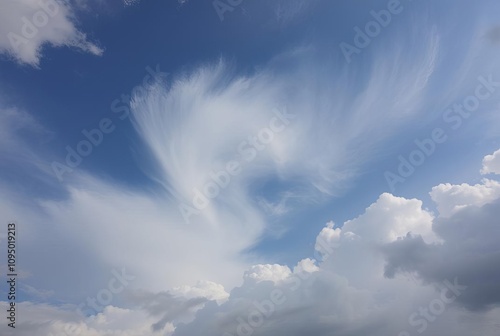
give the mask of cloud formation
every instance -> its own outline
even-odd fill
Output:
[[[0,3],[0,52],[11,57],[19,63],[38,67],[42,56],[42,49],[47,45],[58,47],[65,46],[78,49],[98,56],[103,53],[103,49],[87,39],[86,35],[77,28],[74,10],[69,2],[64,2],[52,0],[7,0]]]
[[[373,56],[373,63],[359,78],[317,62],[313,47],[302,47],[274,58],[269,65],[246,75],[236,75],[230,64],[221,61],[178,74],[166,83],[155,83],[143,97],[136,95],[132,102],[133,124],[142,143],[139,147],[144,170],[161,188],[150,190],[127,187],[80,170],[63,184],[66,195],[26,200],[21,193],[0,192],[2,213],[18,220],[29,234],[22,252],[61,265],[57,280],[36,259],[26,260],[23,266],[29,270],[25,292],[30,298],[51,293],[55,302],[75,302],[98,291],[107,280],[102,271],[120,264],[138,277],[127,293],[92,317],[75,312],[75,306],[21,303],[27,317],[16,335],[32,335],[35,330],[57,333],[76,323],[84,335],[199,335],[238,335],[252,330],[253,335],[404,335],[417,329],[408,319],[421,307],[429,307],[441,294],[439,285],[457,280],[471,292],[453,293],[455,301],[447,305],[445,311],[425,321],[435,334],[466,335],[476,332],[489,336],[498,334],[494,322],[499,317],[498,294],[487,295],[486,288],[496,291],[498,286],[484,279],[497,279],[498,273],[487,266],[498,262],[496,242],[499,238],[494,221],[498,207],[499,183],[491,178],[474,186],[442,184],[430,191],[440,213],[435,215],[417,199],[408,199],[384,193],[361,214],[337,227],[330,221],[316,237],[316,261],[305,256],[295,266],[267,264],[245,253],[261,240],[269,225],[262,208],[278,215],[288,209],[281,200],[317,200],[335,195],[348,185],[393,137],[423,118],[432,119],[432,113],[426,114],[437,81],[435,74],[441,53],[441,36],[435,28],[415,37],[415,45],[426,46],[409,54],[403,40],[394,50]],[[184,202],[191,207],[207,185],[228,174],[220,174],[235,158],[247,164],[224,188],[193,216],[188,226],[179,207]],[[466,85],[459,81],[448,87],[447,100],[457,98]],[[34,120],[12,111],[7,120],[19,120],[33,130]],[[263,197],[255,189],[270,180],[281,182]],[[6,138],[19,148],[27,147],[17,136]],[[37,174],[51,172],[40,159]],[[271,125],[284,131],[270,133]],[[417,314],[417,325],[425,317]]]
[[[500,174],[500,150],[496,151],[491,155],[487,155],[483,160],[483,167],[481,171],[482,174]]]
[[[316,248],[322,257],[317,260],[306,258],[298,262],[292,271],[288,266],[259,264],[250,267],[243,273],[243,283],[227,293],[222,286],[212,282],[201,282],[194,286],[179,286],[165,292],[148,292],[132,289],[125,294],[128,309],[109,305],[96,315],[86,317],[70,306],[55,306],[25,302],[20,304],[30,322],[19,324],[17,335],[31,335],[34,329],[49,334],[76,330],[83,335],[158,335],[189,336],[198,335],[201,329],[206,336],[226,335],[302,335],[307,332],[316,335],[363,335],[369,330],[372,335],[410,335],[425,331],[436,334],[465,336],[475,332],[488,336],[497,335],[497,322],[500,315],[500,273],[494,265],[500,263],[498,242],[500,235],[497,219],[500,214],[500,194],[490,190],[497,190],[498,181],[486,179],[479,185],[439,185],[431,192],[440,212],[437,216],[424,208],[421,200],[403,198],[384,193],[359,216],[336,228],[333,222],[328,222],[316,239]],[[92,200],[84,192],[74,190],[72,200]],[[142,208],[147,204],[137,199],[131,203]],[[45,292],[30,286],[28,292]],[[96,191],[96,186],[86,181],[86,185]],[[109,196],[105,199],[117,199],[119,195]],[[141,238],[134,232],[135,239]]]
[[[430,193],[432,200],[436,203],[440,216],[444,217],[448,217],[462,209],[470,205],[481,206],[490,202],[496,199],[500,196],[500,183],[494,180],[483,179],[482,183],[474,185],[465,184],[457,185],[453,185],[449,183],[443,184],[433,187]]]
[[[498,264],[500,231],[497,222],[500,194],[478,206],[473,198],[467,202],[448,193],[441,196],[450,204],[455,202],[462,208],[449,217],[437,217],[422,208],[422,202],[384,194],[358,218],[345,222],[341,228],[333,229],[333,223],[328,223],[319,235],[317,241],[325,241],[330,245],[322,248],[323,260],[308,270],[297,267],[293,272],[277,265],[260,265],[251,269],[247,274],[262,274],[262,277],[246,276],[244,284],[232,291],[228,300],[221,305],[206,305],[191,323],[179,325],[173,335],[191,336],[204,329],[204,335],[319,335],[363,335],[369,330],[371,335],[413,335],[425,331],[431,334],[450,335],[467,335],[476,332],[486,335],[496,335],[498,327],[494,321],[500,316],[500,296]]]

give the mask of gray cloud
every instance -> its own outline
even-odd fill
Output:
[[[456,213],[449,218],[438,218],[434,221],[433,230],[445,241],[441,244],[426,244],[421,237],[409,235],[403,239],[389,244],[383,248],[387,262],[385,269],[385,276],[392,278],[399,273],[416,273],[424,282],[438,282],[448,279],[459,278],[461,284],[468,286],[467,291],[457,299],[461,304],[470,309],[486,309],[500,304],[500,249],[500,227],[497,222],[500,215],[500,200],[480,207],[470,206]]]

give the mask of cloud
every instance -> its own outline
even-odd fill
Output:
[[[85,34],[76,28],[76,21],[74,11],[69,3],[52,0],[24,0],[14,1],[8,0],[0,2],[0,52],[8,55],[20,63],[38,67],[42,56],[42,50],[46,44],[56,47],[65,46],[82,50],[98,56],[103,53],[103,49],[88,40]]]
[[[498,246],[500,231],[496,218],[500,215],[500,199],[480,207],[474,206],[467,206],[448,218],[438,218],[434,224],[434,230],[445,241],[438,245],[427,244],[418,237],[408,236],[403,240],[393,243],[386,248],[387,259],[386,274],[391,277],[400,272],[414,273],[424,281],[431,282],[457,277],[463,285],[467,286],[467,290],[458,298],[459,302],[468,308],[474,310],[491,308],[500,306],[500,270],[494,266],[500,264],[500,250]]]
[[[157,320],[151,327],[151,331],[161,331],[174,323],[188,323],[192,320],[193,314],[209,301],[205,296],[197,296],[190,298],[182,296],[176,296],[169,292],[152,293],[139,291],[129,296],[129,297],[134,303],[139,305],[140,309],[145,311]]]
[[[357,218],[346,222],[342,228],[343,232],[352,232],[357,236],[363,238],[365,237],[383,243],[393,241],[409,232],[415,233],[424,237],[429,241],[435,240],[431,227],[433,216],[427,211],[422,209],[422,201],[415,199],[410,200],[400,197],[396,197],[388,193],[383,193],[376,202],[366,209],[364,214]],[[412,213],[412,217],[407,215]]]
[[[123,0],[125,6],[131,6],[136,5],[141,2],[140,1],[140,0]]]
[[[50,169],[46,164],[46,160],[51,154],[44,148],[54,137],[54,133],[47,129],[32,115],[21,109],[13,107],[5,106],[0,101],[0,155],[4,159],[0,165],[0,183],[4,190],[10,190],[11,195],[18,194],[25,189],[20,182],[28,178],[31,180],[33,186],[35,185],[42,190],[48,190],[60,189],[60,187],[50,174]]]
[[[307,259],[300,262],[292,273],[285,265],[256,265],[246,272],[243,285],[232,290],[229,298],[221,305],[208,304],[198,312],[193,322],[177,325],[174,336],[191,336],[203,329],[206,336],[225,335],[254,335],[258,336],[277,335],[363,335],[369,330],[371,335],[410,335],[423,330],[433,334],[465,336],[478,331],[483,335],[497,335],[496,320],[500,315],[500,274],[496,266],[499,262],[498,243],[500,232],[497,222],[500,198],[480,207],[471,203],[448,218],[434,218],[432,214],[422,208],[422,202],[384,194],[358,218],[345,222],[342,228],[333,229],[333,223],[328,223],[318,236],[330,244],[330,255],[316,266],[314,261]],[[460,201],[445,193],[442,198],[450,197],[449,202]],[[437,304],[442,305],[443,310],[436,310]],[[440,300],[444,295],[447,303]]]
[[[110,336],[163,335],[161,336],[171,335],[174,329],[171,324],[167,324],[161,331],[161,333],[153,333],[151,326],[155,320],[144,311],[124,309],[112,306],[106,307],[103,312],[97,315],[89,317],[85,317],[74,311],[74,307],[69,306],[61,307],[56,307],[44,304],[35,304],[27,302],[19,302],[16,307],[24,314],[25,318],[17,320],[15,329],[7,327],[5,323],[0,326],[0,330],[4,336],[55,335],[74,335],[97,336]],[[0,302],[0,306],[2,310],[7,310],[8,307],[6,302]]]
[[[441,217],[448,217],[455,213],[461,209],[472,205],[479,206],[489,203],[500,196],[500,183],[494,180],[484,179],[481,184],[471,185],[468,184],[454,185],[448,183],[439,185],[432,188],[432,191],[429,193],[432,199],[436,204]]]
[[[286,213],[287,207],[282,195],[299,194],[310,202],[341,193],[363,169],[366,164],[375,158],[390,138],[412,123],[425,105],[426,90],[431,84],[439,50],[439,39],[435,31],[424,37],[433,42],[407,60],[401,59],[402,48],[373,60],[374,65],[362,76],[359,90],[352,90],[350,73],[335,70],[328,65],[318,66],[316,51],[311,47],[298,48],[281,54],[251,75],[238,75],[231,64],[223,60],[202,66],[169,79],[169,84],[155,84],[144,96],[136,97],[133,106],[133,123],[147,150],[146,171],[177,199],[190,205],[198,192],[212,180],[211,175],[222,171],[231,160],[243,161],[242,170],[197,217],[207,217],[218,206],[225,204],[238,211],[242,204],[248,204],[250,189],[245,187],[259,180],[280,179],[286,187],[271,195],[266,195],[266,199],[283,199],[277,202],[260,202],[273,213]],[[278,113],[293,115],[283,131],[275,134],[270,142],[252,149],[251,139],[264,131]]]
[[[22,286],[22,290],[23,292],[36,298],[43,299],[41,300],[46,299],[45,300],[52,296],[53,296],[54,292],[53,290],[40,290],[26,284]]]
[[[50,132],[43,127],[33,116],[25,111],[16,108],[1,106],[0,111],[0,150],[4,151],[17,151],[23,148],[29,147],[25,141],[23,145],[23,139],[20,133],[25,132],[29,132],[34,133],[41,138],[46,140]],[[15,145],[15,149],[11,147]]]
[[[72,328],[89,335],[136,335],[141,334],[184,336],[197,335],[201,329],[206,336],[251,334],[258,336],[278,335],[299,336],[307,333],[317,335],[363,335],[369,330],[374,336],[415,334],[422,328],[428,332],[464,336],[477,332],[489,336],[497,335],[496,321],[500,318],[499,271],[494,265],[499,264],[498,243],[500,235],[496,219],[499,215],[500,198],[480,207],[471,203],[449,217],[435,218],[422,207],[422,202],[384,194],[358,217],[345,223],[341,228],[333,229],[333,223],[328,223],[318,237],[328,235],[329,230],[335,231],[335,239],[331,239],[331,255],[319,262],[309,259],[301,260],[292,271],[284,265],[254,265],[245,272],[243,284],[233,289],[229,297],[225,296],[223,288],[213,283],[201,283],[194,287],[182,287],[163,293],[132,292],[127,296],[135,308],[126,309],[109,306],[96,316],[84,317],[73,312],[71,307],[56,307],[40,304],[21,303],[25,317],[29,317],[30,325],[21,322],[18,335],[29,335],[33,328],[45,332],[67,332]],[[430,228],[440,239],[424,240],[422,236],[429,236]],[[436,310],[435,305],[440,302],[444,310]],[[443,294],[448,303],[442,303]]]
[[[267,281],[271,281],[275,283],[281,281],[285,279],[290,275],[291,271],[287,266],[283,266],[276,264],[272,265],[256,265],[252,266],[249,270],[245,272],[244,278],[253,280],[257,282]]]
[[[274,11],[277,21],[279,25],[284,26],[299,18],[308,13],[309,10],[316,4],[316,0],[307,1],[301,0],[292,0],[288,1],[278,0],[270,3],[274,6]]]
[[[57,260],[62,267],[61,276],[56,278],[39,263],[30,259],[24,264],[34,276],[33,288],[58,289],[53,298],[72,301],[85,299],[83,293],[94,294],[107,280],[111,269],[124,267],[138,278],[132,286],[157,291],[185,285],[192,286],[199,281],[211,281],[230,289],[241,282],[241,274],[258,260],[246,253],[266,234],[269,224],[258,201],[263,196],[253,188],[263,181],[281,181],[278,188],[266,188],[266,199],[294,201],[300,207],[342,192],[391,136],[418,117],[418,105],[423,104],[425,85],[416,85],[409,77],[429,79],[437,49],[433,46],[416,54],[406,67],[394,66],[389,56],[375,58],[373,67],[362,80],[362,88],[351,93],[348,74],[337,75],[334,69],[318,65],[313,48],[296,49],[278,56],[259,70],[247,75],[236,74],[233,65],[223,60],[203,65],[153,84],[142,97],[136,95],[132,102],[132,120],[141,142],[137,152],[145,173],[159,185],[154,190],[127,187],[113,180],[95,176],[82,170],[75,170],[63,184],[58,184],[50,168],[53,152],[35,150],[38,143],[14,134],[6,139],[34,162],[23,178],[27,181],[43,178],[48,182],[41,188],[46,194],[35,198],[26,196],[21,190],[4,188],[0,194],[6,216],[26,224],[26,230],[35,237],[24,248],[25,253],[33,253],[47,260]],[[203,209],[194,208],[193,199],[227,180],[227,164],[234,160],[241,162],[241,173],[235,175]],[[21,112],[12,110],[9,118],[30,125],[30,118]],[[180,207],[184,205],[194,209],[188,224]],[[96,274],[85,282],[81,281],[80,273]],[[390,90],[392,95],[381,95],[382,88]],[[392,123],[379,123],[390,119]],[[256,136],[260,142],[254,146]]]
[[[223,286],[209,281],[200,281],[194,286],[187,286],[185,285],[173,288],[169,292],[175,295],[185,297],[189,299],[203,297],[209,300],[213,300],[221,303],[227,299],[229,295],[225,290]]]
[[[243,283],[233,288],[228,295],[223,287],[213,282],[201,282],[193,286],[180,286],[164,292],[148,292],[134,289],[124,294],[128,308],[106,306],[101,313],[88,317],[74,312],[74,307],[57,307],[41,304],[21,303],[26,322],[19,325],[27,335],[36,329],[48,334],[76,328],[86,335],[158,335],[189,336],[198,335],[201,329],[205,336],[226,335],[286,336],[315,335],[364,335],[368,330],[373,336],[414,334],[422,328],[434,334],[466,336],[476,331],[486,336],[498,335],[496,322],[500,316],[500,274],[498,270],[500,229],[496,222],[500,214],[500,194],[485,200],[482,190],[494,184],[492,180],[483,180],[483,184],[474,186],[454,185],[439,195],[438,201],[455,210],[445,216],[436,217],[424,207],[421,200],[398,197],[384,193],[359,216],[336,228],[330,221],[318,235],[316,242],[322,246],[322,258],[317,260],[306,258],[298,262],[292,271],[287,265],[271,264],[250,265],[243,275]],[[96,206],[102,197],[95,193],[89,198],[81,190],[71,197],[96,201],[91,206],[97,218],[104,214]],[[132,213],[108,201],[126,193],[122,191],[111,197],[103,196],[109,206],[128,217]],[[135,201],[124,201],[151,214],[145,203],[135,196]],[[469,195],[471,188],[480,191],[473,197],[456,197],[462,193]],[[101,233],[106,234],[107,220],[99,222]],[[144,241],[138,231],[132,233],[136,242]],[[89,180],[84,180],[88,189],[98,190]],[[148,238],[148,247],[156,249],[155,242]],[[1,325],[0,330],[10,336],[7,326]],[[142,217],[140,223],[148,226],[148,220]],[[96,238],[90,227],[89,233],[79,232]],[[80,200],[74,204],[86,204]]]
[[[30,273],[31,286],[54,291],[53,302],[78,302],[96,294],[108,281],[112,268],[124,267],[137,278],[127,292],[97,315],[86,317],[74,312],[75,307],[21,303],[26,314],[25,332],[62,332],[66,325],[74,322],[88,335],[165,334],[191,336],[203,331],[206,336],[237,332],[263,311],[254,335],[388,335],[411,329],[407,319],[420,306],[428,306],[440,293],[429,283],[463,276],[469,287],[482,296],[475,302],[465,294],[430,326],[438,333],[443,330],[455,335],[497,335],[491,322],[499,317],[496,294],[486,301],[478,283],[466,277],[465,270],[454,266],[459,259],[449,254],[452,244],[464,242],[462,256],[469,258],[466,267],[477,266],[480,275],[494,275],[483,267],[496,259],[497,232],[492,227],[498,182],[489,179],[477,186],[440,185],[432,192],[441,214],[437,219],[418,199],[408,199],[384,193],[358,217],[337,226],[329,222],[314,242],[320,253],[315,261],[306,256],[293,267],[264,263],[245,252],[259,243],[270,223],[257,202],[262,198],[258,188],[265,190],[266,199],[276,200],[285,195],[301,195],[301,206],[339,194],[399,135],[423,118],[432,119],[432,113],[426,114],[433,88],[442,83],[434,76],[442,50],[440,32],[434,28],[395,44],[395,49],[374,54],[371,65],[364,68],[362,77],[318,61],[313,47],[302,47],[280,55],[256,71],[240,75],[225,61],[202,65],[151,86],[145,95],[133,98],[133,124],[141,141],[138,152],[145,171],[158,188],[132,187],[78,169],[60,186],[65,193],[35,198],[8,187],[0,189],[0,209],[6,218],[14,218],[24,228],[23,265]],[[491,232],[454,238],[453,226],[446,224],[460,214],[468,214],[467,230],[480,219],[478,227]],[[191,216],[189,225],[180,210],[182,204],[193,207],[193,198],[218,184],[220,192]],[[49,160],[39,160],[25,180],[38,174],[50,179]],[[22,137],[12,135],[6,139],[29,155],[36,152]],[[235,159],[246,164],[228,183],[227,164]],[[447,87],[447,99],[457,98],[467,85],[460,81]],[[264,203],[277,215],[285,212],[286,202]],[[8,118],[32,126],[31,119],[16,110]],[[481,315],[465,313],[460,304],[484,309],[494,307]],[[59,267],[56,275],[38,260],[49,260]],[[271,133],[266,129],[282,120],[283,131]],[[266,141],[255,146],[251,145],[260,134]],[[459,76],[470,77],[472,72],[459,72]],[[451,261],[447,268],[437,262]],[[276,185],[267,186],[266,181],[277,181]],[[410,49],[405,40],[415,44]]]
[[[317,237],[315,245],[315,250],[321,253],[326,256],[329,254],[329,250],[334,247],[337,247],[340,240],[342,230],[339,228],[334,228],[334,224],[331,220],[331,222],[327,223],[327,226],[323,228]]]
[[[485,156],[483,160],[483,167],[481,171],[481,174],[500,174],[500,150],[496,150],[493,154]]]

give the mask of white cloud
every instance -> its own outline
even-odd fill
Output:
[[[318,265],[308,258],[299,261],[293,272],[285,265],[260,264],[252,266],[245,272],[243,284],[232,289],[229,297],[222,286],[212,282],[201,282],[194,286],[179,286],[165,293],[139,293],[132,297],[132,307],[126,309],[107,306],[102,313],[92,317],[84,317],[72,311],[71,307],[63,308],[22,303],[25,321],[30,321],[29,325],[22,324],[27,336],[35,328],[44,332],[62,332],[70,328],[78,328],[86,335],[163,335],[188,336],[197,335],[201,329],[205,336],[238,335],[238,330],[252,330],[255,336],[299,336],[308,333],[316,335],[364,335],[367,329],[373,336],[396,335],[404,331],[417,332],[416,326],[408,323],[409,318],[415,314],[422,320],[418,307],[428,307],[440,297],[440,288],[444,280],[454,281],[455,277],[469,288],[452,304],[447,304],[445,311],[426,323],[428,332],[435,334],[443,330],[458,336],[467,336],[476,331],[486,336],[495,336],[497,332],[495,323],[500,317],[500,310],[494,308],[500,301],[495,280],[499,271],[491,264],[497,264],[498,241],[500,234],[496,220],[498,216],[498,193],[496,204],[486,204],[482,207],[467,207],[447,218],[434,218],[423,206],[422,201],[383,194],[358,217],[345,222],[342,228],[335,229],[332,221],[317,235],[335,246],[335,252]],[[148,213],[152,211],[145,201],[126,202]],[[446,192],[440,195],[440,202],[454,203],[455,194]],[[107,224],[106,220],[98,223],[101,232],[106,236]],[[137,243],[145,240],[138,232],[131,232]],[[131,216],[124,208],[118,207],[119,211],[125,213],[122,219]],[[0,331],[10,336],[7,326],[1,325]],[[481,308],[480,312],[470,312],[461,306],[468,308]],[[137,221],[147,226],[148,219],[131,219]],[[148,247],[156,249],[155,243],[148,239]],[[92,198],[99,197],[92,206],[98,205],[100,197],[95,193]],[[463,191],[463,186],[450,186],[459,191]],[[106,204],[117,209],[117,202]],[[103,197],[108,200],[117,199],[108,195]],[[96,218],[103,214],[98,208]],[[92,229],[87,234],[95,238]],[[95,189],[93,185],[87,183],[88,188]],[[121,234],[118,228],[113,234]]]
[[[481,174],[500,174],[500,150],[496,150],[493,154],[485,156],[483,160],[483,167],[481,171]]]
[[[412,55],[414,61],[394,69],[394,60],[386,56],[374,59],[376,64],[368,73],[361,90],[353,94],[346,84],[350,82],[348,73],[337,75],[334,70],[315,66],[315,49],[304,47],[278,56],[251,76],[235,75],[230,65],[224,61],[199,67],[193,71],[172,78],[170,85],[155,84],[144,97],[136,97],[133,106],[133,120],[135,128],[146,146],[145,171],[176,199],[191,207],[196,193],[213,180],[212,173],[221,172],[232,159],[242,162],[242,169],[206,208],[190,218],[194,223],[198,220],[208,221],[212,225],[220,225],[217,216],[221,208],[231,208],[233,212],[253,214],[262,212],[252,204],[255,198],[250,187],[254,182],[266,179],[278,179],[292,185],[277,191],[259,203],[275,215],[287,213],[287,195],[298,194],[309,202],[340,193],[359,173],[367,162],[373,159],[389,138],[414,120],[424,102],[426,86],[431,79],[435,67],[434,60],[438,52],[437,41],[424,51]],[[283,131],[275,134],[273,140],[264,146],[251,148],[249,137],[257,136],[276,116],[276,110],[293,115]],[[273,69],[280,64],[293,64],[288,75],[276,75]],[[262,230],[261,223],[255,221],[252,225],[257,233]],[[418,84],[408,78],[418,78]],[[381,124],[380,120],[392,120]],[[382,92],[391,92],[390,96]]]
[[[123,0],[125,6],[131,6],[136,5],[141,2],[140,1],[140,0]]]
[[[383,193],[376,202],[368,207],[363,215],[357,218],[346,222],[342,228],[342,231],[354,233],[356,236],[377,242],[384,243],[391,242],[405,236],[409,233],[420,235],[429,241],[434,241],[435,237],[432,231],[432,222],[433,218],[432,214],[422,208],[422,201],[415,199],[407,199],[400,197],[396,197],[388,193]]]
[[[293,272],[294,274],[298,274],[302,272],[312,273],[313,272],[319,271],[319,267],[316,266],[315,261],[309,258],[307,258],[298,262],[298,264],[294,267]]]
[[[4,322],[0,327],[1,334],[6,336],[59,335],[112,336],[135,336],[139,335],[150,336],[166,336],[171,335],[174,329],[172,325],[168,324],[161,330],[157,332],[153,332],[151,325],[155,322],[155,318],[150,316],[145,311],[124,309],[112,306],[107,306],[102,313],[89,317],[85,317],[74,311],[74,307],[69,306],[63,307],[56,307],[44,304],[35,304],[27,302],[21,302],[17,304],[18,310],[23,312],[24,317],[17,320],[15,329],[9,328]],[[0,306],[3,311],[7,309],[8,306],[6,302],[0,302]]]
[[[233,290],[228,300],[220,306],[208,305],[201,309],[193,321],[176,329],[174,336],[192,336],[202,329],[205,336],[227,335],[290,336],[309,334],[320,335],[366,335],[367,329],[371,335],[410,335],[425,331],[430,334],[466,336],[478,332],[482,335],[493,336],[497,334],[497,321],[500,316],[498,282],[498,269],[491,266],[498,263],[498,241],[500,234],[496,220],[498,216],[498,204],[475,209],[464,216],[455,216],[450,219],[436,218],[422,208],[422,202],[384,194],[360,216],[345,223],[341,231],[348,230],[356,239],[335,238],[336,249],[334,254],[316,267],[311,259],[301,261],[291,274],[286,266],[274,265],[257,265],[251,273],[256,278],[272,281],[248,281]],[[447,284],[458,283],[458,295],[446,288]],[[426,243],[419,234],[441,237]],[[443,292],[449,298],[455,298],[455,302],[442,303]],[[328,223],[320,236],[333,229],[333,223]],[[430,318],[426,320],[420,307],[426,308]],[[437,303],[443,304],[444,309],[435,314]],[[464,307],[478,310],[468,311]]]
[[[494,180],[483,179],[481,184],[471,185],[468,184],[454,185],[448,183],[439,185],[432,188],[432,191],[429,193],[433,201],[436,203],[440,216],[448,217],[462,209],[471,206],[481,206],[497,199],[500,195],[500,183]]]
[[[220,303],[224,302],[229,296],[229,293],[227,293],[222,285],[213,282],[207,281],[200,281],[194,286],[187,286],[185,285],[173,288],[168,292],[177,296],[181,296],[190,299],[202,297],[207,299],[216,301]]]
[[[257,282],[266,281],[271,281],[275,283],[282,281],[289,277],[292,271],[286,266],[275,264],[272,265],[268,264],[266,265],[256,265],[252,266],[249,270],[245,272],[244,278],[253,280]]]
[[[89,41],[84,33],[75,28],[75,15],[69,2],[64,2],[52,0],[7,0],[0,3],[0,53],[8,54],[18,62],[38,67],[42,54],[42,50],[45,45],[56,47],[66,46],[76,48],[95,55],[101,55],[104,51],[95,44]]]
[[[145,146],[139,152],[148,154],[144,170],[165,189],[148,190],[126,187],[76,170],[63,186],[67,194],[39,199],[27,198],[6,188],[0,189],[1,209],[5,217],[17,219],[24,229],[23,254],[37,256],[22,263],[32,273],[33,287],[55,290],[55,300],[71,302],[96,293],[109,280],[102,270],[123,266],[137,277],[131,288],[152,290],[138,299],[141,309],[107,307],[101,315],[87,319],[63,309],[26,303],[26,321],[40,322],[29,325],[37,331],[62,330],[64,322],[75,321],[89,335],[126,335],[124,328],[130,329],[130,334],[149,335],[151,325],[167,334],[173,331],[175,317],[181,316],[176,335],[220,335],[222,331],[234,332],[238,325],[237,317],[246,317],[255,309],[255,302],[269,300],[272,289],[281,289],[286,295],[286,300],[254,335],[354,334],[395,335],[408,325],[408,316],[416,306],[429,304],[436,296],[434,288],[412,282],[407,273],[394,271],[395,280],[384,277],[385,258],[380,246],[424,238],[418,242],[432,246],[441,244],[432,229],[436,220],[420,201],[383,194],[358,217],[336,229],[331,222],[321,231],[316,242],[323,240],[337,250],[317,266],[311,258],[300,261],[293,272],[285,265],[255,264],[245,253],[259,241],[269,225],[255,200],[259,198],[253,189],[256,181],[275,179],[310,199],[334,195],[351,181],[391,138],[422,115],[439,53],[440,38],[434,30],[414,42],[434,41],[421,50],[412,50],[411,60],[404,60],[405,45],[396,43],[396,50],[375,57],[373,67],[367,68],[365,80],[353,84],[353,77],[317,65],[310,48],[297,49],[271,60],[273,65],[293,64],[286,76],[265,67],[250,76],[235,76],[226,62],[200,67],[194,71],[175,77],[170,85],[155,85],[143,101],[137,97],[134,103],[134,125]],[[191,202],[195,190],[211,179],[211,171],[220,171],[238,152],[238,145],[267,126],[275,111],[283,106],[296,116],[289,126],[264,148],[239,176],[235,177],[225,190],[187,225],[179,212],[179,201]],[[468,188],[459,186],[437,187],[434,197],[443,214],[453,214],[457,205],[484,205],[498,196],[495,182],[485,182],[484,186]],[[467,315],[471,324],[459,329],[457,335],[469,335],[472,331],[490,336],[489,325],[474,325],[480,317]],[[60,267],[56,275],[38,260],[51,260]],[[449,318],[455,323],[462,312],[451,308]],[[433,326],[439,330],[451,326],[440,318]],[[447,98],[454,97],[462,86],[450,86]],[[194,320],[188,322],[184,313],[199,309]],[[185,299],[180,311],[175,307],[180,297]],[[22,149],[26,145],[16,140],[15,145]],[[41,172],[45,172],[42,162],[37,161]],[[457,197],[447,190],[458,190]],[[202,280],[196,286],[184,286]],[[228,299],[225,288],[232,291]]]
[[[334,228],[334,224],[331,220],[331,222],[327,223],[326,227],[322,229],[319,235],[317,236],[315,246],[315,250],[321,253],[326,257],[332,252],[329,247],[333,248],[338,247],[340,240],[342,230],[339,228]]]

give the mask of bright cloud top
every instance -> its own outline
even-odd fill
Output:
[[[500,174],[500,149],[492,154],[485,157],[483,161],[483,167],[481,171],[482,174]]]

